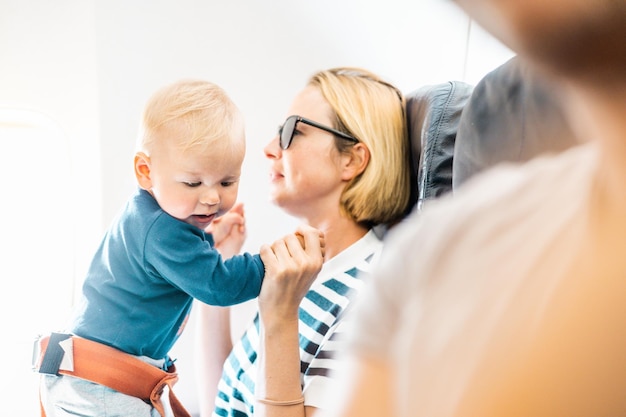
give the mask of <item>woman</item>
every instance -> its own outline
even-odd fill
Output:
[[[265,148],[266,157],[270,160],[271,199],[283,210],[324,233],[325,263],[312,285],[278,285],[276,280],[265,281],[258,300],[259,311],[252,324],[226,360],[215,400],[215,416],[242,415],[309,416],[318,408],[327,408],[327,393],[334,389],[329,373],[334,367],[334,353],[342,348],[340,333],[346,311],[363,284],[362,277],[379,257],[383,244],[371,228],[395,223],[406,213],[409,200],[409,145],[404,114],[404,97],[397,89],[374,74],[358,68],[337,68],[315,73],[294,100],[279,133]],[[212,411],[217,367],[230,347],[227,310],[202,305],[199,322],[205,345],[202,351],[203,375],[201,401],[206,401],[203,412]],[[297,274],[297,267],[282,266],[284,275]],[[215,335],[216,323],[222,323],[223,334]]]

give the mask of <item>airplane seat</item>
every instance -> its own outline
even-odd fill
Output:
[[[564,114],[560,87],[548,80],[517,57],[513,57],[483,77],[475,86],[459,81],[453,81],[421,87],[406,95],[407,120],[411,147],[412,177],[412,209],[421,210],[425,202],[456,190],[469,178],[501,162],[523,162],[542,154],[561,151],[578,143]]]
[[[412,190],[412,207],[416,206],[419,211],[425,201],[446,194],[452,190],[453,160],[456,137],[462,112],[472,93],[474,86],[460,81],[451,81],[443,83],[423,86],[406,95],[406,107],[409,138],[411,144],[412,182],[415,186]]]
[[[523,162],[542,154],[562,151],[577,143],[569,123],[564,115],[560,87],[526,64],[516,56],[490,72],[477,83],[471,96],[464,109],[460,119],[454,149],[452,188],[456,190],[468,179],[480,172],[502,162]]]

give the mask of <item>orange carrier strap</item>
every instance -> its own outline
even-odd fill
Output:
[[[168,371],[162,370],[124,352],[106,345],[86,339],[71,335],[73,346],[73,371],[58,369],[58,375],[69,375],[103,385],[125,394],[139,398],[148,403],[152,404],[162,417],[166,416],[161,397],[166,384],[169,389],[169,401],[175,417],[192,417],[182,405],[173,392],[172,387],[179,379],[173,364]],[[44,336],[40,341],[40,354],[37,363],[41,365],[51,336]],[[45,417],[43,406],[41,404],[41,416]]]

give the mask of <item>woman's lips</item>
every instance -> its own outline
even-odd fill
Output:
[[[274,171],[271,171],[269,175],[270,182],[276,181],[281,179],[282,177],[283,179],[283,175],[278,172]]]

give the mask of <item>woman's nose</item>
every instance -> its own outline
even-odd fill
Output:
[[[279,137],[277,134],[264,148],[264,152],[266,157],[270,159],[275,159],[280,157],[282,150],[280,147],[279,142]]]

